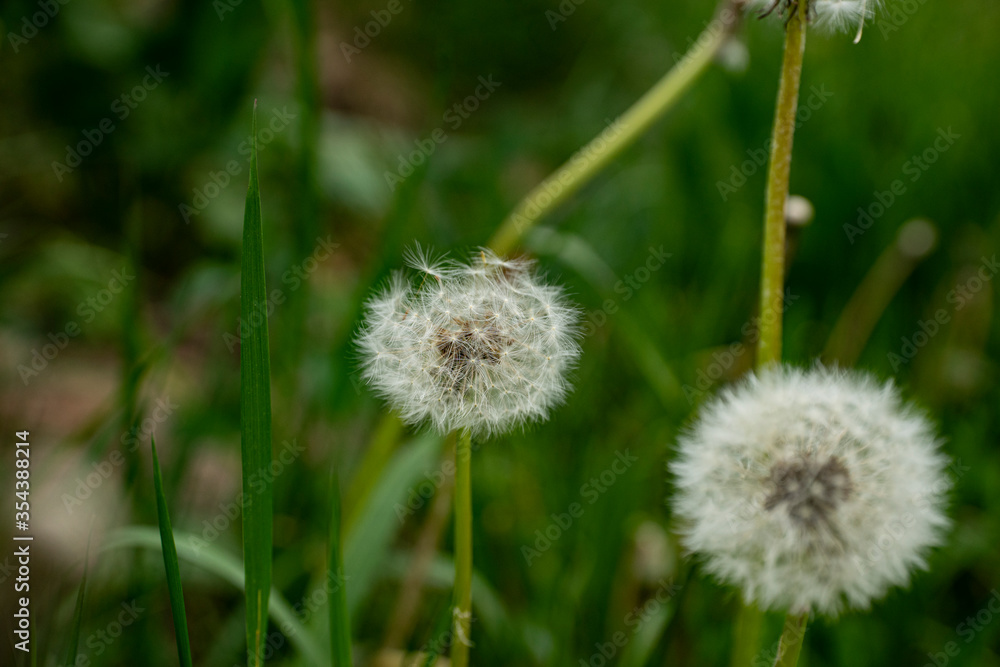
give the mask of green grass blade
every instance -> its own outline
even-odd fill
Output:
[[[248,663],[251,667],[261,665],[266,634],[268,599],[271,583],[273,490],[270,476],[259,474],[268,469],[272,460],[271,425],[270,374],[262,225],[257,160],[256,105],[255,101],[252,125],[252,142],[249,185],[246,199],[241,260],[241,321],[246,332],[241,341],[240,362],[241,398],[240,403],[243,492],[245,498],[253,498],[252,503],[244,504],[243,527]]]
[[[345,571],[350,572],[351,586],[347,593],[349,611],[355,616],[375,584],[384,574],[384,562],[390,551],[392,542],[406,517],[408,499],[413,489],[420,483],[425,471],[435,465],[441,451],[442,437],[429,433],[419,437],[412,443],[401,448],[386,467],[381,477],[358,513],[345,542],[344,549]]]
[[[88,536],[83,572],[76,600],[74,614],[71,625],[70,632],[69,644],[67,648],[66,657],[62,664],[68,666],[75,665],[78,652],[79,641],[86,587],[89,562],[90,536]]]
[[[154,478],[154,487],[156,498],[158,522],[169,597],[174,624],[179,660],[181,667],[191,667],[192,659],[187,626],[183,593],[179,569],[179,563],[162,482],[162,477],[155,444],[155,438],[151,438]]]
[[[332,665],[336,667],[351,667],[351,634],[346,592],[346,580],[343,564],[340,485],[337,472],[335,468],[331,476],[331,505],[329,535],[328,572],[332,575],[327,577],[328,597],[330,601],[330,630]]]
[[[423,663],[423,667],[434,667],[445,648],[450,637],[451,626],[453,619],[453,608],[449,605],[439,614],[429,641],[425,645],[427,650]]]
[[[244,588],[245,581],[243,569],[238,559],[214,544],[206,544],[195,535],[178,531],[174,535],[178,557],[219,577],[237,588]],[[309,665],[320,665],[329,663],[329,658],[316,637],[303,626],[292,606],[278,591],[271,591],[269,598],[269,613],[276,624]],[[157,530],[147,526],[130,526],[112,532],[104,542],[101,552],[119,549],[140,548],[157,551],[161,549],[161,539]]]

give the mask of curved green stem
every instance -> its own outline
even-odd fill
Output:
[[[765,200],[765,210],[759,314],[761,324],[756,353],[756,367],[760,369],[781,359],[783,301],[786,244],[785,237],[786,229],[785,206],[789,191],[790,168],[798,99],[806,37],[806,26],[808,14],[808,0],[798,0],[786,28],[786,36],[772,136]],[[750,665],[757,650],[763,613],[755,606],[747,605],[742,608],[736,625],[732,665]]]
[[[681,96],[706,69],[718,51],[740,22],[742,0],[727,0],[715,18],[706,28],[688,52],[667,74],[625,112],[527,195],[503,222],[489,243],[490,248],[502,255],[509,252],[529,229],[561,204],[588,182],[674,105]]]
[[[452,667],[467,667],[469,658],[471,614],[472,572],[472,514],[471,491],[471,436],[469,430],[463,430],[458,436],[455,452],[455,461],[456,467],[454,500],[455,516],[454,561],[455,572],[453,622],[451,661]]]
[[[795,667],[798,661],[808,620],[808,613],[796,614],[789,612],[786,616],[783,632],[780,639],[778,651],[773,667]]]
[[[787,23],[785,47],[772,138],[765,205],[764,238],[760,303],[761,325],[756,364],[758,368],[780,361],[782,334],[782,301],[784,282],[785,237],[786,225],[784,208],[788,197],[791,160],[799,90],[806,39],[806,27],[808,11],[808,0],[798,0]]]

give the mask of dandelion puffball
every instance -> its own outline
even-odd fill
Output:
[[[914,567],[924,567],[926,551],[940,542],[948,521],[942,510],[950,483],[945,475],[946,458],[937,450],[939,444],[929,420],[903,403],[892,384],[881,385],[868,375],[818,367],[808,371],[774,366],[727,390],[704,406],[694,426],[679,439],[679,457],[671,466],[678,489],[673,504],[686,548],[704,557],[706,569],[724,582],[740,587],[745,600],[765,608],[836,615],[845,605],[865,609],[893,585],[905,585]]]
[[[418,248],[408,256],[408,263],[418,275],[394,274],[385,290],[369,301],[359,340],[365,380],[411,424],[427,420],[438,430],[468,429],[475,435],[492,435],[529,421],[546,418],[549,409],[563,400],[569,388],[565,373],[579,357],[577,309],[568,303],[561,288],[541,283],[527,259],[503,260],[485,249],[476,253],[468,264],[446,261],[431,261]]]
[[[809,0],[808,4],[809,18],[815,21],[817,26],[834,30],[847,30],[858,28],[860,37],[860,28],[865,20],[870,17],[872,9],[878,4],[880,0]],[[802,0],[748,0],[747,6],[758,10],[763,14],[779,13],[783,14],[790,11],[796,11]]]

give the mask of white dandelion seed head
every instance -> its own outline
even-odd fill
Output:
[[[465,427],[478,436],[493,435],[534,420],[546,419],[550,409],[564,399],[569,387],[566,374],[579,357],[579,311],[568,302],[561,288],[541,283],[530,261],[523,259],[502,259],[486,249],[475,253],[468,264],[433,257],[418,246],[405,257],[418,276],[397,272],[380,293],[370,300],[358,340],[366,381],[410,423],[428,421],[442,433]]]
[[[819,28],[834,31],[848,31],[857,30],[860,37],[860,29],[865,21],[872,16],[875,8],[880,4],[880,0],[810,0],[808,7],[810,20]],[[797,11],[798,0],[748,0],[747,6],[762,13],[786,16],[789,11]]]
[[[705,557],[705,568],[719,579],[740,588],[745,600],[767,608],[836,615],[843,607],[866,608],[892,586],[907,584],[912,569],[926,566],[925,554],[940,541],[949,522],[942,510],[950,483],[945,473],[946,461],[929,420],[903,402],[892,383],[881,385],[869,375],[817,367],[809,371],[774,366],[726,390],[703,407],[695,424],[679,440],[679,458],[670,466],[678,488],[673,504],[687,550]]]

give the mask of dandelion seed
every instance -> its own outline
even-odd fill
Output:
[[[559,288],[541,284],[530,262],[522,259],[503,260],[486,249],[476,252],[468,265],[435,259],[417,246],[405,259],[422,276],[412,284],[402,273],[396,273],[384,290],[367,304],[367,311],[358,342],[362,355],[365,379],[393,405],[407,423],[427,421],[442,432],[463,428],[478,436],[495,434],[526,422],[545,418],[550,408],[562,401],[569,388],[565,375],[578,357],[578,310],[569,304]]]
[[[946,459],[938,450],[939,443],[928,420],[902,402],[892,383],[881,386],[871,376],[818,367],[809,371],[787,368],[771,368],[726,391],[705,406],[694,426],[679,439],[679,459],[671,466],[678,488],[673,510],[681,522],[685,547],[705,558],[706,569],[723,581],[739,587],[747,603],[799,613],[815,611],[835,616],[843,607],[866,608],[892,586],[907,584],[913,568],[925,567],[925,553],[940,542],[948,521],[942,510],[949,483],[944,473]]]
[[[818,27],[836,31],[856,29],[855,44],[860,40],[864,23],[872,14],[872,9],[878,4],[878,0],[810,0],[808,7],[810,20],[814,20]],[[786,16],[798,10],[801,0],[748,0],[747,7],[758,10],[758,15],[762,17],[768,16],[780,9],[780,14]]]

